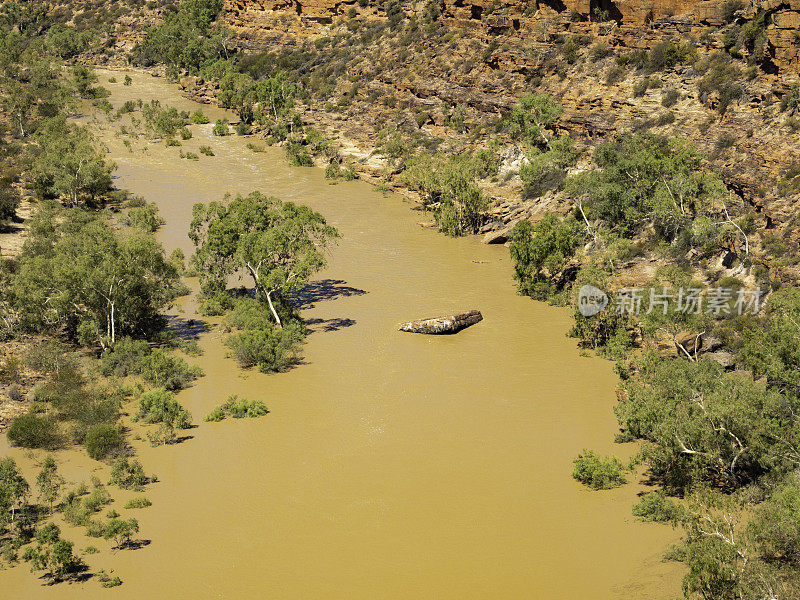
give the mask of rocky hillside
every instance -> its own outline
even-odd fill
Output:
[[[525,199],[516,172],[523,152],[493,133],[499,116],[511,109],[524,93],[549,93],[565,108],[553,129],[568,132],[588,150],[621,130],[647,131],[690,138],[717,168],[731,192],[731,211],[755,213],[760,229],[788,237],[793,246],[800,240],[800,229],[795,224],[798,207],[793,168],[800,142],[794,112],[798,61],[800,3],[719,1],[642,3],[597,1],[525,3],[451,0],[439,4],[407,3],[388,9],[367,0],[352,2],[329,0],[282,2],[235,0],[226,3],[221,18],[235,35],[235,45],[247,53],[282,52],[291,47],[311,54],[297,65],[323,75],[334,85],[328,105],[309,103],[303,117],[318,124],[348,152],[390,181],[379,155],[366,158],[380,142],[378,133],[388,126],[452,151],[483,145],[497,137],[504,161],[498,178],[483,183],[496,200],[495,212],[500,218],[486,228],[499,229],[518,218],[554,209],[565,213],[571,202],[557,194]],[[392,20],[399,13],[420,23],[418,34],[388,29],[376,35],[373,24]],[[453,109],[463,110],[463,126],[452,127]],[[427,35],[425,22],[441,24],[435,35]],[[690,55],[676,59],[672,53],[685,44]],[[195,89],[199,80],[187,80],[186,88]]]

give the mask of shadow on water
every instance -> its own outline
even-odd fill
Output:
[[[342,297],[357,296],[363,295],[369,292],[348,285],[342,280],[332,279],[328,278],[310,282],[300,291],[295,295],[294,300],[295,308],[299,310],[313,308],[317,302],[337,299]]]
[[[320,331],[330,332],[355,325],[356,321],[349,318],[332,318],[328,319],[314,318],[303,321],[309,329],[309,333]]]
[[[200,319],[187,319],[177,315],[168,315],[166,330],[176,334],[181,341],[188,342],[198,339],[199,335],[206,332],[210,329],[207,323]]]

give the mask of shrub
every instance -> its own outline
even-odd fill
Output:
[[[156,205],[151,203],[140,207],[130,208],[127,215],[127,221],[128,225],[138,228],[149,233],[153,233],[159,229],[165,222],[158,214],[158,209]]]
[[[175,398],[173,394],[162,388],[144,392],[139,399],[139,411],[135,418],[141,419],[148,423],[163,423],[179,429],[186,429],[191,427],[191,414],[185,410]]]
[[[199,314],[206,316],[221,316],[234,307],[234,300],[230,293],[224,290],[220,290],[209,296],[203,296],[200,302],[198,309]]]
[[[314,166],[314,162],[313,159],[309,153],[305,151],[304,146],[298,142],[290,142],[286,148],[287,157],[290,163],[294,166]]]
[[[526,220],[520,221],[514,228],[511,235],[510,255],[515,269],[515,278],[518,282],[520,292],[540,300],[546,300],[563,287],[567,281],[559,280],[559,275],[565,265],[585,239],[581,225],[572,216],[562,219],[551,213],[547,213],[535,226]]]
[[[613,50],[607,42],[603,41],[598,41],[590,47],[589,51],[589,55],[591,59],[595,61],[600,60],[612,54],[613,54]]]
[[[90,427],[87,432],[84,439],[84,445],[90,457],[96,460],[101,460],[118,451],[124,446],[124,439],[121,431],[118,426],[111,424],[98,424]]]
[[[625,68],[617,64],[613,64],[607,69],[605,78],[606,84],[611,85],[617,84],[625,79],[627,72]]]
[[[289,321],[282,329],[270,324],[262,328],[249,329],[229,335],[224,343],[232,350],[234,357],[242,367],[247,368],[257,365],[262,372],[271,372],[282,371],[297,361],[297,347],[305,335],[304,327],[298,321]]]
[[[191,130],[186,127],[182,127],[179,132],[182,140],[188,140],[192,138],[193,134]]]
[[[647,76],[636,81],[633,86],[633,93],[634,97],[642,97],[647,91],[649,87],[649,79]]]
[[[7,432],[7,436],[11,445],[27,448],[35,448],[52,449],[58,446],[61,440],[56,422],[50,417],[31,413],[17,417],[13,420]]]
[[[326,179],[337,179],[340,175],[340,171],[339,162],[333,161],[326,167],[324,175]]]
[[[130,499],[124,506],[125,509],[137,509],[151,507],[152,503],[149,499],[143,496],[141,496]]]
[[[126,337],[119,340],[113,348],[105,350],[101,357],[100,369],[103,375],[108,376],[114,375],[122,377],[139,373],[141,363],[144,358],[150,354],[150,347],[147,341],[143,340],[135,340],[129,337]]]
[[[666,496],[663,491],[653,491],[641,497],[640,501],[632,507],[632,511],[633,515],[646,521],[667,522],[674,522],[680,519],[683,513],[681,507],[671,499]]]
[[[218,422],[229,416],[236,418],[254,418],[266,415],[269,412],[265,404],[259,400],[252,401],[244,398],[239,398],[235,395],[230,395],[226,402],[218,406],[204,418],[206,422]]]
[[[620,460],[613,456],[601,456],[590,450],[584,450],[574,461],[573,478],[587,486],[597,490],[614,488],[626,483],[623,466]]]
[[[130,460],[126,457],[122,457],[113,462],[109,483],[124,489],[132,489],[137,490],[142,488],[149,480],[144,472],[140,462],[136,459]]]
[[[662,97],[661,102],[664,107],[668,108],[673,106],[678,101],[680,94],[676,89],[672,88],[666,88],[662,93]]]
[[[145,380],[156,386],[163,387],[169,390],[176,390],[185,388],[195,379],[203,375],[202,369],[196,366],[190,366],[181,357],[169,354],[159,349],[155,349],[140,361],[139,372]]]
[[[218,119],[212,129],[213,135],[218,136],[225,136],[229,135],[228,123],[227,119]]]
[[[92,515],[100,511],[103,507],[111,502],[111,497],[107,490],[103,487],[96,488],[88,495],[81,497],[76,494],[68,494],[63,507],[63,514],[65,521],[73,525],[88,526]]]
[[[210,157],[215,155],[215,154],[210,146],[206,145],[201,145],[198,151],[202,154]]]
[[[663,41],[654,45],[647,54],[647,61],[646,66],[649,71],[659,71],[673,67],[678,64],[690,61],[695,55],[695,49],[688,43],[676,44],[670,41]]]
[[[195,124],[206,124],[210,122],[208,118],[203,113],[202,109],[198,109],[196,112],[191,115],[190,119],[190,123]]]
[[[717,53],[712,57],[703,61],[698,61],[695,67],[698,73],[704,73],[697,84],[701,102],[707,102],[712,92],[716,92],[718,96],[717,112],[724,114],[732,101],[741,98],[744,93],[744,88],[739,82],[742,78],[741,69],[727,56],[721,53]]]

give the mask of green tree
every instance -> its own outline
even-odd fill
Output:
[[[745,365],[752,369],[757,377],[765,376],[770,383],[796,397],[800,397],[800,320],[800,288],[793,286],[786,286],[771,295],[766,306],[766,315],[754,326],[743,331],[744,346],[741,356]]]
[[[17,514],[25,508],[30,490],[27,482],[18,468],[14,459],[10,457],[0,458],[0,532],[9,520],[14,525]]]
[[[103,533],[104,539],[114,539],[117,548],[122,548],[131,542],[132,536],[139,532],[139,524],[137,519],[133,518],[126,520],[117,518],[113,518],[105,525]]]
[[[51,513],[52,513],[53,504],[57,501],[62,487],[65,482],[58,472],[56,462],[52,456],[47,456],[37,477],[36,481],[40,499],[47,504]]]
[[[177,11],[167,13],[163,23],[153,26],[146,31],[143,40],[131,51],[131,59],[134,64],[141,66],[149,66],[161,63],[166,64],[174,69],[183,69],[195,74],[204,66],[226,57],[228,33],[219,25],[213,24],[223,5],[222,0],[182,0]]]
[[[547,213],[538,223],[534,224],[527,220],[519,221],[512,231],[510,253],[515,270],[514,278],[518,281],[521,292],[539,300],[544,300],[549,298],[567,283],[563,276],[563,270],[567,262],[584,242],[585,237],[581,226],[572,216],[562,219],[551,213]]]
[[[40,149],[34,160],[32,172],[36,188],[43,197],[66,197],[74,205],[83,200],[94,201],[97,196],[108,191],[112,184],[111,175],[116,165],[105,160],[88,128],[68,123],[63,115],[49,120],[37,130],[36,137]]]
[[[83,563],[73,553],[73,543],[60,538],[60,529],[55,524],[51,523],[36,529],[35,538],[37,543],[36,547],[28,547],[23,555],[23,559],[31,564],[31,571],[45,570],[47,575],[57,580],[62,580],[77,572]]]
[[[329,241],[339,236],[336,229],[328,225],[323,217],[309,208],[253,192],[246,197],[238,196],[226,206],[222,203],[198,204],[194,205],[190,236],[197,248],[195,260],[202,275],[201,280],[206,291],[224,290],[226,278],[242,268],[251,278],[259,298],[266,301],[278,327],[282,326],[273,298],[286,299],[308,282],[311,276],[325,265],[324,250]]]
[[[44,236],[35,236],[33,242],[37,249],[23,254],[13,284],[14,303],[22,314],[22,321],[29,329],[41,330],[61,324],[72,337],[86,343],[98,343],[103,347],[113,346],[121,335],[145,335],[154,330],[163,322],[158,312],[172,301],[178,276],[175,267],[166,259],[163,249],[151,235],[133,233],[125,237],[116,235],[105,219],[91,216],[79,211],[68,211],[62,223],[52,228],[44,228]]]
[[[652,223],[659,234],[671,241],[681,232],[687,231],[692,219],[703,211],[711,200],[719,196],[724,188],[719,178],[703,169],[702,158],[691,144],[680,138],[669,139],[657,136],[625,133],[618,136],[617,140],[597,146],[593,158],[598,168],[581,174],[572,179],[568,190],[582,200],[586,216],[591,220],[598,219],[620,234],[629,237],[640,231],[648,223]]]
[[[703,482],[735,489],[754,479],[765,471],[784,472],[800,465],[800,430],[795,416],[798,412],[797,401],[740,375],[729,375],[715,362],[702,359],[696,362],[681,360],[663,360],[654,353],[647,353],[635,364],[639,374],[623,383],[624,398],[615,409],[620,424],[627,433],[648,442],[643,448],[643,453],[654,474],[671,489],[682,490]]]
[[[526,95],[520,99],[519,104],[515,106],[507,117],[507,129],[512,137],[521,138],[532,146],[543,146],[548,149],[552,141],[547,131],[551,128],[563,111],[563,107],[546,94],[538,94],[536,95]]]

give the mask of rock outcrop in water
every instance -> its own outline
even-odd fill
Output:
[[[431,334],[451,334],[482,321],[482,314],[477,310],[471,310],[466,312],[434,318],[424,319],[407,322],[400,325],[399,330],[409,332]]]

